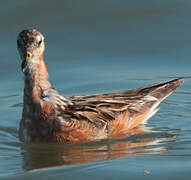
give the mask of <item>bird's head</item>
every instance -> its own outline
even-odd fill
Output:
[[[43,54],[45,47],[44,40],[44,36],[39,32],[35,29],[28,29],[26,30],[22,30],[24,31],[20,32],[17,38],[17,46],[20,56],[22,63],[21,67],[23,72],[25,73],[27,69],[29,70],[38,60],[41,55]]]

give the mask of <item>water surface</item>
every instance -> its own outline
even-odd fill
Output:
[[[174,0],[156,1],[149,0],[137,1],[92,0],[72,1],[66,0],[62,1],[28,0],[9,0],[5,2],[1,2],[0,11],[1,26],[0,31],[0,83],[0,115],[1,119],[0,128],[0,179],[7,179],[72,179],[133,179],[171,179],[190,178],[191,136],[191,91],[190,78],[186,79],[184,84],[161,104],[159,112],[149,120],[149,124],[130,133],[125,137],[94,142],[73,144],[39,143],[21,144],[18,139],[18,128],[22,109],[23,83],[22,74],[20,66],[21,62],[18,56],[16,48],[16,35],[25,28],[38,28],[46,37],[46,48],[45,59],[53,86],[64,95],[70,95],[113,92],[144,86],[153,83],[178,77],[190,76],[191,58],[191,3],[187,1]]]

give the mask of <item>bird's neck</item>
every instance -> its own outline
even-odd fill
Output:
[[[39,97],[40,98],[43,91],[51,88],[51,85],[49,81],[48,80],[48,74],[46,66],[44,60],[43,55],[42,55],[38,57],[39,58],[34,61],[36,62],[32,64],[28,70],[25,75],[25,79],[24,94],[26,100],[28,101],[29,99],[34,102],[39,101]]]

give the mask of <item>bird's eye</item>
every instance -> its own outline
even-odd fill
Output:
[[[40,46],[42,42],[42,41],[41,39],[38,43],[38,46]]]

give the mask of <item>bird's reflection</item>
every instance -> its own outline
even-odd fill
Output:
[[[26,170],[34,170],[38,169],[64,165],[68,165],[98,161],[104,160],[108,160],[125,157],[131,156],[137,153],[163,153],[168,146],[165,146],[165,139],[171,137],[171,135],[153,131],[143,128],[137,128],[127,134],[121,136],[114,139],[103,140],[101,141],[77,144],[60,144],[52,143],[24,144],[22,148],[23,158],[23,168]]]

